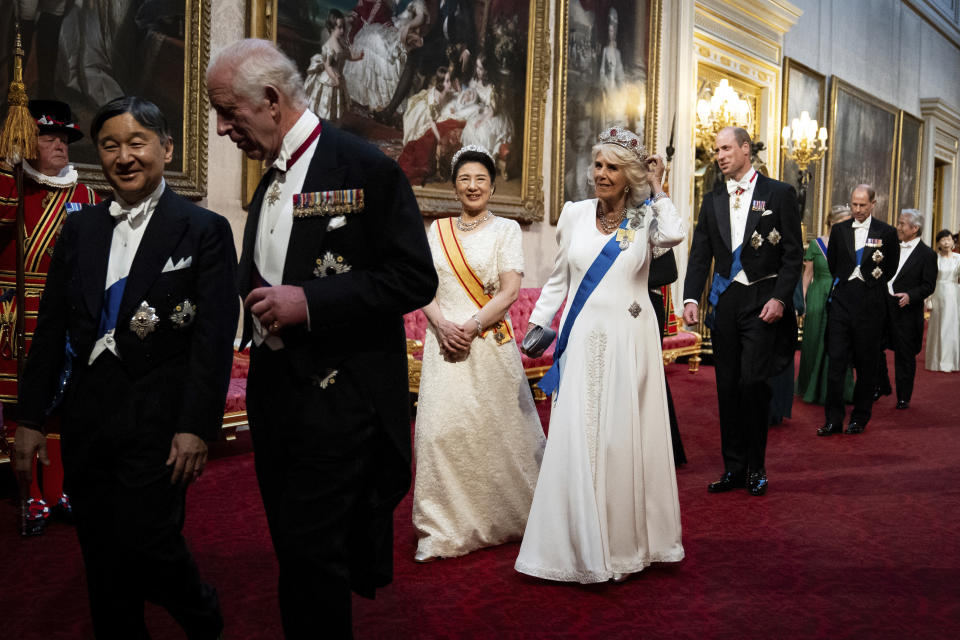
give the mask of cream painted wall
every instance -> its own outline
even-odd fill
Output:
[[[208,182],[207,197],[201,204],[226,217],[231,223],[238,254],[239,254],[246,213],[241,206],[241,180],[242,154],[228,138],[218,136],[216,132],[216,118],[212,109],[209,114],[208,131]],[[211,57],[223,47],[245,37],[245,0],[213,0],[211,4]]]
[[[822,73],[835,76],[919,117],[921,97],[939,97],[952,104],[960,106],[960,50],[904,3],[893,0],[790,0],[805,12],[797,24],[785,35],[784,54]]]

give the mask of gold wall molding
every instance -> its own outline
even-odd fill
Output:
[[[759,57],[775,64],[779,62],[782,56],[782,49],[778,44],[769,41],[755,33],[744,30],[741,25],[734,25],[724,21],[723,17],[706,9],[699,9],[695,14],[695,28],[714,35],[725,40],[734,46],[755,52]]]
[[[771,177],[778,177],[780,172],[779,126],[780,122],[781,72],[780,67],[737,49],[729,44],[702,32],[694,31],[694,49],[697,66],[697,85],[702,81],[727,77],[731,85],[742,94],[746,93],[756,102],[755,119],[755,141],[763,141],[766,147],[764,160],[771,172]]]

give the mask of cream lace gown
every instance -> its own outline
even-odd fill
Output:
[[[683,225],[672,202],[663,198],[647,213],[633,243],[617,257],[580,312],[563,355],[559,387],[554,395],[547,446],[516,568],[520,572],[550,580],[596,583],[641,570],[653,562],[674,562],[682,559],[681,524],[658,328],[647,287],[651,246],[671,247],[684,239]],[[544,287],[530,321],[546,327],[567,296],[572,299],[584,275],[610,237],[599,232],[595,225],[596,199],[565,204],[558,226],[558,250],[554,271]],[[560,322],[562,327],[569,311],[568,305]]]
[[[526,523],[544,449],[544,435],[515,341],[498,346],[491,332],[473,342],[468,359],[454,364],[443,360],[435,332],[428,327],[424,345],[421,383],[414,438],[416,469],[413,506],[413,521],[419,537],[417,557],[450,557],[520,538]],[[511,270],[523,273],[520,226],[514,221],[495,217],[475,232],[460,237],[467,262],[482,281],[499,289],[499,274]],[[462,288],[443,254],[434,222],[428,235],[439,283],[436,299],[445,318],[460,324],[476,313],[478,309]]]
[[[929,299],[931,303],[931,313],[927,333],[925,357],[925,369],[948,372],[960,370],[960,283],[960,254],[953,253],[946,257],[938,255],[938,277],[934,292]]]

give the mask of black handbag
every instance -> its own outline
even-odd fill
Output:
[[[532,358],[538,358],[548,349],[556,337],[557,333],[551,329],[536,325],[525,334],[521,344],[523,352]]]

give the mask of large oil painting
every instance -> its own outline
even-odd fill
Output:
[[[0,4],[0,77],[7,79],[12,49],[13,20],[18,19],[26,53],[24,77],[29,98],[54,99],[68,102],[85,137],[70,146],[71,161],[77,166],[82,180],[99,189],[107,189],[95,147],[89,137],[89,126],[98,108],[116,97],[134,94],[156,103],[168,118],[174,143],[174,157],[164,177],[182,195],[201,197],[206,193],[207,130],[208,102],[202,82],[209,52],[210,12],[209,0],[86,0],[82,2],[25,2],[17,0]]]
[[[891,223],[896,220],[892,212],[895,206],[895,164],[898,138],[899,110],[892,106],[834,76],[831,81],[831,112],[829,130],[832,141],[827,152],[827,181],[825,211],[829,211],[832,205],[846,203],[853,188],[860,183],[872,184],[877,194],[877,203],[873,215],[879,219]]]
[[[898,164],[897,212],[905,208],[919,208],[919,195],[918,184],[921,165],[923,120],[901,110],[901,122],[898,155],[899,159]]]
[[[555,224],[563,202],[581,200],[593,196],[591,147],[595,144],[598,132],[610,125],[624,126],[638,133],[649,150],[654,146],[654,131],[660,24],[660,0],[562,0],[557,8],[557,19],[555,95],[553,208],[551,220]]]
[[[480,145],[491,151],[496,163],[496,194],[490,204],[494,212],[527,221],[542,219],[543,203],[541,180],[542,121],[548,75],[546,0],[276,0],[256,3],[274,12],[267,32],[294,61],[303,75],[309,106],[315,113],[345,130],[371,141],[398,163],[413,186],[424,215],[441,215],[458,210],[450,183],[450,162],[455,151],[465,145]]]

